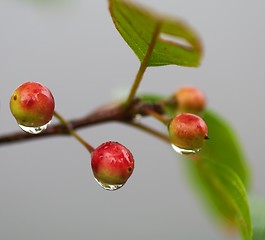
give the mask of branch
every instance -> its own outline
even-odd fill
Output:
[[[158,113],[162,114],[163,112],[161,105],[158,103],[150,103],[142,102],[137,99],[135,99],[131,104],[127,110],[122,103],[116,103],[108,104],[104,106],[99,108],[87,115],[83,117],[77,118],[71,120],[67,120],[68,125],[73,130],[87,127],[98,124],[115,121],[127,123],[129,122],[133,122],[137,115],[147,116],[146,110],[149,109]],[[0,136],[0,145],[15,143],[22,141],[37,139],[54,136],[63,135],[70,135],[69,130],[63,124],[60,123],[56,124],[52,124],[43,132],[39,134],[31,134],[20,131]]]

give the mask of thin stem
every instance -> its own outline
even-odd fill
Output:
[[[160,132],[150,127],[143,124],[132,122],[122,122],[127,124],[129,125],[144,131],[148,133],[149,134],[150,134],[167,143],[170,143],[170,140],[168,136],[167,135]]]
[[[67,122],[62,116],[55,111],[54,110],[54,114],[53,114],[61,123],[63,125],[66,127],[69,133],[70,134],[78,140],[91,154],[95,149],[89,144],[78,134],[72,129],[70,124],[68,123]]]
[[[138,71],[131,89],[128,97],[126,101],[125,105],[126,109],[131,103],[135,96],[137,90],[141,81],[146,70],[154,48],[158,37],[160,33],[161,23],[159,22],[157,22],[150,44],[148,47],[147,51],[141,64]]]
[[[73,135],[75,130],[105,123],[112,122],[130,122],[139,114],[143,117],[147,116],[146,110],[150,109],[160,114],[160,107],[159,103],[154,104],[146,103],[142,102],[142,103],[135,101],[135,103],[131,104],[129,109],[124,109],[123,103],[109,103],[96,109],[95,111],[89,113],[84,116],[77,118],[64,120],[58,113],[55,113],[60,122],[55,124],[51,124],[47,129],[39,134],[27,134],[23,131],[19,131],[12,133],[8,133],[0,136],[0,147],[5,144],[8,144],[21,142],[36,139],[41,139],[47,137],[57,136],[61,135],[62,136]]]
[[[168,125],[170,120],[162,115],[150,109],[148,109],[145,111],[148,115],[152,116],[161,122],[166,125]]]

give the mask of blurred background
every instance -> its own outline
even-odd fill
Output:
[[[71,137],[57,137],[9,145],[0,146],[0,238],[6,240],[36,239],[41,240],[79,240],[92,239],[96,240],[173,239],[183,239],[187,240],[204,239],[214,240],[239,239],[236,235],[227,235],[201,204],[187,180],[181,159],[168,145],[140,131],[115,123],[111,123],[81,130],[78,132],[94,146],[109,140],[119,141],[130,149],[134,154],[136,167],[132,176],[123,188],[114,192],[104,191],[94,180],[90,165],[90,157],[86,150]],[[108,11],[107,1],[68,0],[47,1],[43,0],[0,0],[0,134],[17,131],[18,127],[9,110],[9,99],[13,90],[24,81],[38,81],[50,88],[56,98],[56,109],[67,119],[82,116],[105,103],[126,95],[132,83],[139,66],[138,60],[115,29]],[[148,69],[138,92],[150,92],[169,95],[179,87],[185,85],[195,85],[204,91],[208,100],[208,107],[220,114],[233,126],[239,137],[252,171],[252,193],[265,196],[264,180],[264,171],[265,165],[262,150],[264,146],[264,75],[265,35],[263,30],[265,21],[264,8],[264,1],[258,0],[251,1],[239,0],[225,1],[197,0],[142,0],[141,3],[161,12],[176,16],[188,22],[201,36],[205,51],[201,66],[195,69],[170,66]],[[150,121],[154,126],[163,129],[160,125]]]

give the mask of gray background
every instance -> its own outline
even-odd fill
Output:
[[[30,239],[47,240],[92,239],[96,240],[111,239],[151,239],[155,240],[166,239],[209,239],[213,240],[238,239],[238,237],[226,234],[207,213],[200,203],[187,182],[180,158],[172,151],[171,147],[139,131],[118,124],[112,123],[78,131],[82,136],[95,146],[107,140],[120,141],[134,153],[136,164],[134,173],[125,186],[117,192],[108,192],[100,188],[94,180],[90,166],[90,156],[83,147],[72,138],[58,137],[0,147],[0,238],[4,240]],[[28,80],[41,82],[51,89],[56,99],[56,110],[67,118],[80,116],[100,105],[126,94],[140,64],[132,52],[123,41],[114,27],[108,12],[107,1],[90,1],[84,0],[70,1],[66,4],[51,7],[35,4],[31,1],[0,0],[0,134],[19,130],[9,111],[9,98],[13,90],[20,84]],[[248,1],[240,0],[220,1],[198,0],[146,0],[141,2],[162,12],[177,16],[189,22],[202,38],[205,49],[204,59],[200,68],[196,69],[169,66],[158,68],[151,68],[147,71],[139,91],[170,94],[181,85],[190,84],[198,86],[206,93],[209,107],[221,114],[232,124],[239,136],[253,172],[253,193],[264,196],[264,125],[264,64],[265,44],[264,26],[265,18],[263,0]],[[155,126],[161,127],[152,121]]]

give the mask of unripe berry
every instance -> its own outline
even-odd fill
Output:
[[[169,125],[169,134],[173,148],[175,146],[174,150],[178,151],[175,149],[179,149],[178,153],[195,153],[200,150],[203,146],[206,139],[208,139],[208,128],[206,124],[203,119],[196,115],[188,113],[181,113],[173,118]]]
[[[53,96],[49,89],[41,84],[36,82],[26,82],[18,87],[13,93],[10,99],[10,109],[12,113],[19,125],[30,128],[37,128],[45,125],[50,122],[52,118],[54,110],[55,105]]]
[[[191,86],[185,86],[187,87],[183,87],[177,90],[175,94],[175,98],[178,108],[178,112],[181,113],[186,112],[196,114],[200,114],[204,109],[206,104],[206,100],[204,95],[198,88]]]
[[[134,161],[133,156],[129,150],[118,142],[109,141],[104,143],[99,146],[93,151],[91,161],[91,165],[95,178],[100,185],[105,189],[110,190],[115,190],[123,186],[131,175],[134,169]]]

